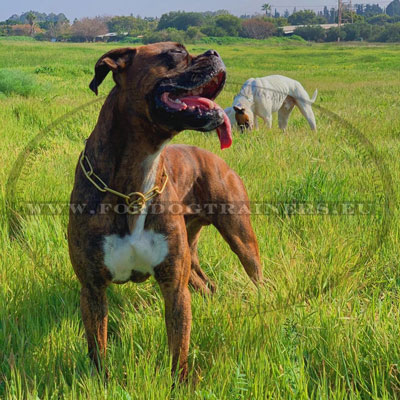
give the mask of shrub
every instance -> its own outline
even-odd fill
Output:
[[[185,33],[186,32],[177,30],[174,28],[169,28],[164,30],[151,32],[147,34],[143,37],[143,43],[146,44],[160,42],[168,41],[181,42],[181,43],[185,42],[186,36],[185,38]]]
[[[197,27],[192,26],[187,29],[186,34],[187,39],[192,42],[195,42],[201,39],[205,35],[200,31],[201,30]]]
[[[324,17],[318,16],[316,15],[314,11],[310,10],[301,10],[299,11],[294,13],[288,17],[288,23],[291,25],[307,25],[323,23],[327,23],[326,19]]]
[[[295,34],[301,37],[306,40],[319,42],[324,40],[325,38],[325,31],[321,26],[317,25],[315,26],[311,26],[299,27],[294,30],[294,34]]]
[[[221,15],[216,17],[215,22],[216,27],[222,29],[225,33],[226,36],[238,36],[240,31],[241,25],[241,21],[238,17],[231,15]]]
[[[325,40],[328,42],[333,42],[337,41],[340,36],[341,41],[342,40],[345,40],[346,36],[346,32],[342,29],[341,28],[340,32],[338,27],[332,27],[326,31],[326,36]]]
[[[72,36],[78,41],[91,41],[95,39],[99,35],[108,33],[108,29],[105,18],[99,17],[94,18],[83,18],[80,20],[76,20],[71,27]]]
[[[215,25],[210,24],[205,26],[200,29],[202,33],[209,37],[221,37],[228,36],[226,32],[220,27],[218,27]]]
[[[157,27],[158,30],[164,30],[170,28],[174,28],[178,30],[186,30],[192,26],[201,26],[204,22],[205,18],[203,14],[198,12],[171,11],[167,14],[163,14],[161,17]]]
[[[400,42],[400,23],[396,23],[394,24],[388,24],[384,27],[383,31],[376,35],[375,40],[381,42]]]
[[[40,85],[36,81],[34,77],[28,74],[18,70],[4,69],[0,71],[0,93],[3,93],[5,95],[17,94],[26,97],[33,94],[37,94],[40,90]]]
[[[120,40],[121,43],[138,44],[143,43],[143,42],[142,38],[140,38],[127,36]]]
[[[367,23],[375,25],[383,25],[386,23],[390,22],[390,18],[388,15],[384,14],[377,14],[366,19]]]
[[[11,26],[11,35],[20,36],[29,36],[31,33],[31,26],[28,24],[19,24]],[[43,33],[43,30],[38,27],[35,27],[35,33]]]
[[[1,35],[0,40],[15,41],[32,41],[36,40],[32,37],[30,36],[2,36]]]
[[[269,37],[275,34],[277,30],[274,24],[271,23],[259,18],[251,18],[243,21],[242,23],[241,36],[251,38],[260,39],[264,39]]]

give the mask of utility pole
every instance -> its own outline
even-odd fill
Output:
[[[340,35],[342,19],[342,0],[338,0],[338,42],[340,42]]]

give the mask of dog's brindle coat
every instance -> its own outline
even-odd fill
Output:
[[[161,43],[141,47],[111,50],[98,60],[95,69],[95,77],[90,86],[94,92],[111,69],[116,84],[103,105],[95,128],[88,139],[85,151],[96,173],[113,189],[126,193],[147,190],[155,185],[162,187],[164,167],[169,177],[165,191],[151,201],[153,206],[175,202],[185,207],[191,204],[220,204],[249,203],[244,186],[237,174],[229,168],[225,162],[210,152],[195,147],[179,145],[163,146],[182,129],[212,130],[224,121],[218,109],[204,115],[193,115],[193,110],[174,114],[168,107],[159,107],[159,93],[162,87],[182,86],[184,80],[209,79],[212,74],[223,69],[223,64],[216,51],[209,51],[197,57],[190,56],[182,45],[174,43]],[[141,283],[152,274],[158,282],[165,301],[165,316],[169,347],[172,354],[172,373],[179,366],[181,380],[186,377],[191,324],[191,299],[187,284],[204,293],[214,292],[215,287],[200,267],[197,252],[197,245],[202,226],[213,224],[238,256],[248,275],[255,284],[262,281],[262,273],[258,245],[247,214],[223,214],[203,212],[195,215],[170,213],[137,215],[98,212],[103,206],[114,207],[125,202],[111,193],[102,193],[87,180],[78,164],[70,204],[87,204],[86,209],[97,212],[70,213],[68,236],[71,262],[82,286],[80,298],[82,316],[86,332],[90,357],[99,369],[106,353],[107,335],[107,309],[106,288],[112,283],[123,283],[120,278]],[[225,71],[219,75],[225,80]],[[224,84],[220,82],[219,92]]]

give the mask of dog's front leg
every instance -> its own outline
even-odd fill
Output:
[[[188,369],[188,356],[192,316],[191,311],[191,298],[188,286],[191,265],[189,248],[187,248],[183,257],[177,260],[172,265],[160,267],[165,270],[155,276],[158,280],[165,302],[165,317],[169,348],[172,356],[172,376],[179,368],[179,377],[180,381],[184,381],[187,377]]]
[[[81,291],[80,298],[82,318],[84,323],[88,345],[89,356],[94,363],[97,369],[100,371],[106,354],[107,338],[108,308],[106,294],[106,287],[95,287],[91,285],[83,285]]]

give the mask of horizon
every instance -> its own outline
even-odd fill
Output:
[[[167,3],[164,1],[156,0],[151,4],[141,3],[136,5],[125,0],[116,0],[111,4],[104,0],[99,0],[96,6],[85,4],[76,0],[71,0],[63,6],[56,4],[49,0],[30,0],[20,0],[13,3],[3,4],[0,10],[0,20],[3,22],[15,14],[19,15],[30,10],[48,14],[53,13],[57,14],[62,13],[72,22],[76,18],[103,16],[112,16],[131,15],[145,17],[158,17],[171,11],[201,12],[222,10],[223,9],[228,11],[234,15],[240,16],[245,14],[250,15],[257,13],[262,13],[262,5],[266,1],[250,0],[245,3],[237,1],[232,2],[228,0],[219,1],[217,6],[214,1],[208,0],[198,3],[190,4],[186,1],[180,0],[172,0]],[[322,10],[326,5],[329,9],[333,7],[337,8],[337,2],[333,0],[300,0],[300,2],[291,0],[285,0],[283,5],[271,3],[272,13],[275,9],[282,14],[287,8],[291,13],[296,6],[297,11],[304,9],[311,9],[315,11]],[[378,4],[382,7],[386,7],[391,1],[372,1],[361,4]]]

